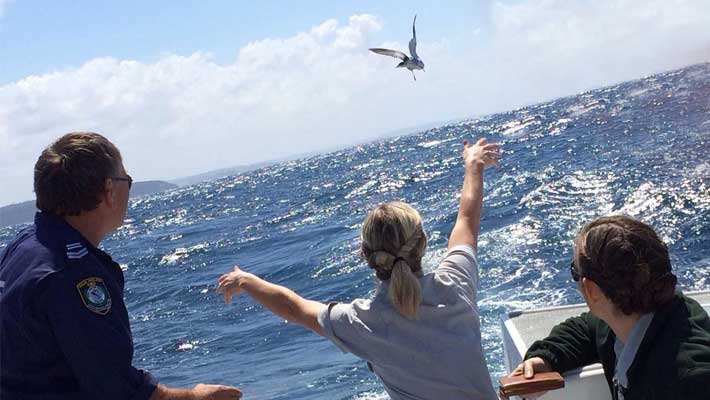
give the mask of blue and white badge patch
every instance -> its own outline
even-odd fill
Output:
[[[84,304],[89,310],[101,315],[106,315],[110,310],[112,303],[108,290],[102,278],[92,277],[83,280],[76,285],[77,289]]]

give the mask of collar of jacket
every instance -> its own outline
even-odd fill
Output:
[[[663,306],[656,310],[653,320],[648,328],[638,349],[635,357],[627,372],[629,387],[633,387],[636,383],[637,370],[646,364],[646,360],[651,350],[655,345],[655,341],[671,319],[679,316],[679,308],[685,304],[681,294],[676,294],[673,299]],[[611,357],[612,361],[611,365],[615,365],[617,361],[614,350],[614,346],[616,335],[605,323],[606,327],[600,334],[603,339],[603,351]],[[613,372],[608,376],[613,376]]]

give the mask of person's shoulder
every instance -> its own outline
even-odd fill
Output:
[[[382,311],[381,308],[384,306],[389,306],[389,302],[386,300],[386,296],[379,296],[379,292],[373,299],[357,298],[349,302],[336,303],[331,310],[332,314],[338,315],[341,318],[345,318],[350,320],[355,319],[367,319],[369,315],[378,313]]]
[[[457,244],[447,249],[445,256],[445,258],[455,255],[462,255],[476,262],[477,258],[475,249],[472,245],[468,244]]]
[[[0,254],[0,262],[5,263],[11,255],[20,254],[33,246],[36,239],[36,229],[34,225],[30,225],[22,230],[11,240]]]
[[[478,264],[475,250],[471,245],[465,244],[457,244],[447,249],[443,258],[435,270],[435,281],[439,284],[448,287],[461,284],[472,285],[472,290],[478,283]]]
[[[439,264],[439,268],[444,267],[454,267],[459,266],[473,267],[477,266],[477,257],[475,249],[471,245],[465,244],[457,244],[445,250],[443,258]]]
[[[346,302],[333,302],[328,304],[327,309],[323,311],[319,317],[319,324],[323,327],[325,332],[332,332],[332,334],[325,336],[331,336],[339,331],[342,336],[343,329],[350,330],[350,334],[355,334],[362,330],[369,330],[368,325],[383,318],[382,310],[376,310],[378,303],[367,299],[356,299],[348,303]]]
[[[22,231],[7,247],[3,256],[2,261],[3,269],[9,272],[16,269],[20,269],[23,271],[16,271],[25,276],[33,276],[49,274],[63,270],[66,266],[65,258],[63,253],[49,244],[39,239],[36,234],[36,231],[33,226]]]
[[[663,346],[654,346],[652,351],[655,362],[663,363],[672,367],[674,372],[670,375],[680,378],[701,375],[710,377],[710,328],[710,320],[703,307],[693,299],[680,293],[678,293],[671,301],[656,312],[658,321],[654,321],[658,329],[658,333],[654,340],[657,344],[662,342]]]
[[[710,340],[710,318],[705,310],[698,302],[691,298],[683,295],[678,295],[684,302],[687,313],[673,313],[684,318],[686,321],[674,321],[672,325],[675,329],[675,335],[682,339],[683,343],[680,346],[680,356],[685,358],[688,363],[688,369],[698,369],[710,375]]]
[[[336,303],[331,305],[330,314],[332,319],[357,325],[377,323],[385,319],[387,314],[396,312],[390,303],[387,297],[387,292],[381,288],[372,299],[364,298],[357,298],[349,302]]]
[[[691,297],[685,295],[679,292],[676,296],[678,300],[682,301],[691,316],[694,316],[707,319],[708,315],[702,305],[696,300]]]
[[[659,311],[664,319],[668,320],[666,331],[671,335],[681,338],[689,338],[700,337],[704,340],[710,341],[710,318],[705,308],[694,299],[679,292],[668,304],[662,307]],[[707,351],[710,352],[710,346]]]

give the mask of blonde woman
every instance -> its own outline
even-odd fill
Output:
[[[228,303],[235,294],[245,292],[275,313],[291,322],[295,322],[329,339],[345,352],[349,352],[367,361],[371,369],[381,380],[392,399],[496,399],[483,354],[480,331],[479,312],[476,301],[478,274],[476,247],[482,203],[483,173],[486,166],[498,164],[500,146],[481,139],[473,146],[464,141],[463,154],[465,173],[457,219],[449,238],[447,255],[433,272],[423,275],[421,262],[427,242],[420,215],[415,209],[403,202],[384,203],[368,213],[361,231],[361,254],[378,279],[378,286],[374,299],[357,299],[350,303],[323,303],[303,298],[287,288],[267,282],[235,266],[234,271],[220,276],[217,289]]]

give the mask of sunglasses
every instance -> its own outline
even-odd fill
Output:
[[[112,177],[108,178],[110,179],[118,181],[124,181],[128,182],[128,186],[129,190],[131,189],[133,181],[132,177],[130,175],[126,174],[126,177]]]
[[[573,260],[570,264],[570,273],[574,282],[579,282],[581,278],[581,276],[576,267],[574,262]]]

